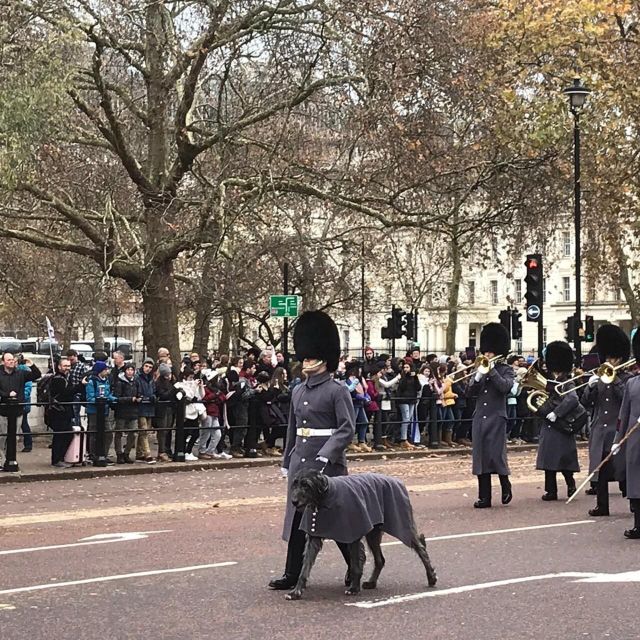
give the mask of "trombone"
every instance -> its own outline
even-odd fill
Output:
[[[609,363],[604,363],[597,368],[590,371],[579,376],[577,376],[561,383],[563,386],[572,381],[589,374],[598,376],[604,384],[612,384],[615,380],[619,371],[632,367],[636,364],[635,358],[634,358],[615,366]],[[574,388],[563,391],[559,391],[557,395],[562,396],[566,395],[572,391],[576,391],[587,386],[590,382],[588,381],[574,387]]]
[[[528,368],[526,373],[522,378],[520,382],[520,387],[534,390],[527,396],[527,405],[532,413],[536,413],[541,406],[547,401],[549,395],[546,389],[548,381],[535,367],[537,360]]]
[[[479,355],[472,364],[468,365],[459,371],[453,372],[446,377],[455,383],[465,380],[473,376],[478,371],[486,374],[497,362],[508,357],[508,355],[499,355],[489,358],[483,355]]]

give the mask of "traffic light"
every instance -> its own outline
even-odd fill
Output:
[[[405,334],[407,339],[412,341],[417,339],[417,312],[408,312],[406,315],[406,319]]]
[[[567,342],[575,342],[577,338],[578,334],[578,324],[576,321],[575,315],[567,316],[566,323],[566,333],[565,338]]]
[[[525,281],[526,285],[526,291],[525,295],[526,305],[527,321],[537,322],[541,315],[543,306],[543,270],[542,255],[538,253],[533,254],[528,254],[525,261],[526,271]]]
[[[405,312],[401,309],[393,307],[392,312],[392,338],[400,338],[404,333]]]
[[[387,321],[387,325],[381,329],[381,338],[384,339],[391,340],[393,337],[392,332],[392,318],[388,316]]]
[[[584,342],[593,342],[595,339],[595,334],[594,317],[586,314],[585,319],[585,325]]]
[[[521,318],[522,314],[516,309],[511,310],[511,336],[513,340],[518,340],[522,339],[523,331],[522,323]]]
[[[499,312],[499,321],[505,328],[511,337],[511,312],[508,308]]]

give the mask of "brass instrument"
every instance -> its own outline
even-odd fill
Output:
[[[498,355],[488,359],[484,354],[476,357],[475,361],[471,364],[458,371],[451,373],[446,377],[453,382],[459,382],[475,375],[476,372],[480,372],[484,374],[488,373],[494,364],[508,356],[504,355]]]
[[[591,375],[596,375],[606,384],[612,384],[616,379],[618,371],[632,367],[636,364],[635,358],[615,366],[609,363],[605,363],[599,366],[598,368],[591,371]],[[558,393],[559,397],[566,395],[572,391],[575,391],[587,386],[589,382],[588,380],[573,388]],[[577,379],[577,376],[571,379],[562,383],[565,386],[568,382]],[[587,375],[586,373],[582,375]]]
[[[549,395],[546,390],[548,381],[541,373],[534,368],[537,361],[535,361],[529,368],[520,383],[523,388],[534,389],[533,393],[529,394],[527,401],[528,408],[534,413],[547,401]]]

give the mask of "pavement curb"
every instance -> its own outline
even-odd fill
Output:
[[[60,480],[113,477],[117,476],[132,476],[159,473],[168,473],[187,472],[197,470],[215,470],[280,466],[281,458],[271,457],[270,458],[236,459],[225,461],[171,463],[141,464],[126,466],[121,465],[103,468],[94,468],[90,466],[63,471],[47,471],[31,473],[15,472],[0,474],[0,484],[4,484]],[[401,451],[375,452],[364,454],[347,454],[347,460],[363,462],[378,460],[391,460],[452,457],[471,455],[471,447],[456,447],[458,448],[422,449],[414,451]],[[525,444],[523,445],[509,445],[508,452],[523,452],[537,449],[537,444]],[[585,442],[577,442],[578,449],[589,445]]]

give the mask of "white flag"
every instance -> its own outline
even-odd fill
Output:
[[[49,319],[46,315],[45,317],[47,326],[47,333],[50,340],[54,340],[55,338],[55,333],[54,328]]]

